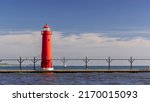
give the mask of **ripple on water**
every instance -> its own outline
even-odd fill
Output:
[[[8,85],[45,85],[150,85],[150,73],[0,73],[0,84],[3,85],[3,84]]]

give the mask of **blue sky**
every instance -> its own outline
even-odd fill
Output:
[[[138,56],[142,57],[144,56],[148,56],[150,51],[150,0],[0,0],[0,49],[1,47],[0,54],[1,57],[19,57],[17,56],[31,57],[35,56],[40,57],[41,49],[41,33],[42,27],[46,22],[52,27],[53,33],[53,49],[54,57],[62,57],[66,56],[75,57],[83,57],[87,56],[106,57],[110,56],[119,57],[123,56],[128,57],[133,56],[137,57]]]
[[[23,30],[21,29],[30,30],[40,30],[42,25],[46,23],[47,23],[52,26],[53,30],[58,30],[66,32],[78,32],[76,33],[85,32],[99,32],[116,31],[137,30],[139,29],[146,30],[150,29],[150,1],[148,0],[1,0],[0,7],[0,23],[0,29]]]

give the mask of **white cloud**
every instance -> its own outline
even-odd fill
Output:
[[[78,35],[73,34],[75,35],[63,36],[64,35],[60,32],[55,32],[55,34],[53,34],[54,38],[53,41],[54,45],[54,49],[53,51],[54,55],[58,57],[62,56],[73,57],[83,57],[87,56],[92,57],[106,57],[110,56],[115,57],[128,57],[132,56],[139,57],[144,57],[148,55],[149,55],[150,49],[150,40],[146,39],[140,37],[128,40],[121,40],[121,38],[113,37],[109,37],[101,36],[101,34],[97,33],[86,33]]]
[[[61,32],[54,31],[53,34],[53,57],[58,58],[66,57],[73,58],[82,58],[86,56],[91,57],[98,58],[100,57],[105,58],[109,56],[116,57],[131,57],[129,56],[138,57],[142,57],[149,56],[150,54],[150,40],[140,37],[128,40],[122,40],[121,38],[113,37],[108,37],[104,36],[103,37],[101,33],[84,33],[78,34],[66,35]],[[18,32],[13,32],[13,34],[9,35],[0,35],[0,56],[5,58],[8,57],[21,57],[19,56],[28,57],[32,57],[37,56],[35,57],[40,57],[41,51],[41,36],[40,31],[33,31],[31,32],[23,33],[18,34]]]
[[[23,33],[17,34],[18,33],[17,31],[15,35],[15,32],[12,33],[14,34],[8,35],[0,35],[0,56],[5,58],[8,57],[20,57],[20,56],[24,57],[28,57],[39,56],[40,54],[41,41],[39,40],[41,39],[40,36],[40,32],[35,32],[25,33],[27,34]]]

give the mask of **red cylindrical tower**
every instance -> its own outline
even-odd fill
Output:
[[[47,24],[43,27],[42,36],[42,48],[41,59],[42,57],[41,64],[41,68],[43,68],[45,70],[53,70],[52,55],[52,32],[49,26]]]

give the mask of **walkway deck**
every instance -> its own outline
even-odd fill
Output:
[[[150,69],[139,70],[137,69],[96,69],[98,70],[92,69],[94,70],[88,69],[77,69],[79,70],[75,69],[74,70],[72,69],[65,69],[61,70],[55,70],[51,71],[37,70],[0,70],[0,73],[95,73],[93,72],[100,73],[117,73],[115,72],[122,73],[135,73],[146,72],[150,72]]]

